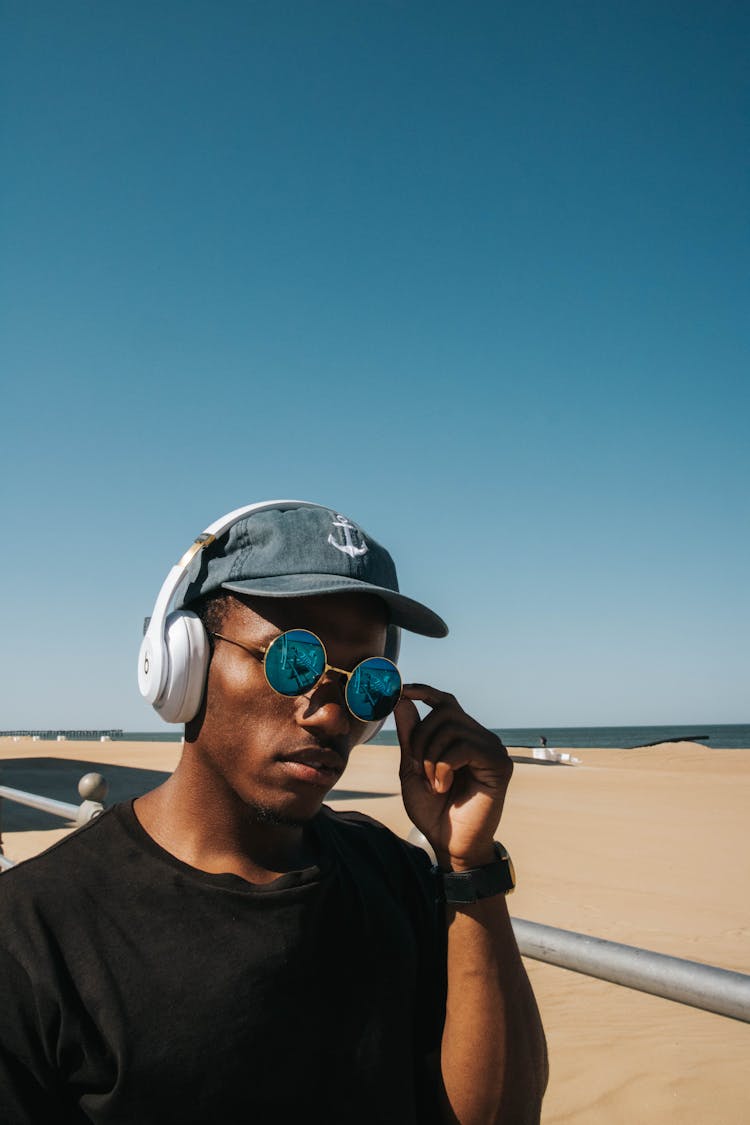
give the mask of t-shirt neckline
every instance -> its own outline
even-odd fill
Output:
[[[149,855],[191,879],[219,889],[233,890],[250,895],[266,895],[294,889],[319,882],[331,873],[333,865],[333,857],[326,831],[321,830],[323,817],[319,812],[310,824],[319,848],[319,862],[304,868],[287,872],[268,883],[255,884],[232,872],[217,873],[204,871],[181,860],[159,844],[146,830],[140,822],[134,809],[134,798],[114,806],[110,811],[116,815],[122,829]]]

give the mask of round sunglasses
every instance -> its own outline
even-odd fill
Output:
[[[398,667],[386,657],[370,657],[360,662],[351,672],[328,664],[326,650],[321,640],[312,632],[302,629],[293,629],[281,633],[267,648],[252,647],[216,632],[211,635],[243,649],[262,661],[267,682],[274,691],[283,696],[292,697],[305,694],[315,686],[327,671],[333,671],[346,677],[344,696],[348,709],[354,717],[364,722],[380,720],[392,712],[401,697],[402,682]]]

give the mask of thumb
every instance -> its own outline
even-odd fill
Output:
[[[411,746],[412,735],[420,720],[419,713],[413,701],[402,697],[394,711],[394,715],[401,751],[401,773],[411,773],[419,768],[419,763],[413,758]]]

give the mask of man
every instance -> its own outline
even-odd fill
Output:
[[[465,714],[453,696],[424,684],[401,685],[393,660],[398,628],[444,636],[442,619],[399,591],[390,555],[358,526],[322,506],[282,504],[234,515],[197,540],[178,593],[176,613],[162,621],[172,590],[165,582],[141,654],[141,689],[164,714],[188,716],[182,758],[173,775],[155,791],[112,809],[53,849],[0,878],[0,1120],[6,1125],[34,1122],[239,1123],[300,1121],[484,1125],[538,1121],[546,1077],[546,1053],[538,1013],[514,940],[503,892],[513,884],[508,856],[494,842],[512,766],[501,741]],[[369,818],[327,810],[323,798],[340,778],[352,748],[370,736],[393,707],[401,750],[400,776],[405,810],[435,850],[440,872],[432,872],[426,856]],[[179,668],[182,629],[187,630],[187,669]],[[416,702],[430,709],[422,720]]]

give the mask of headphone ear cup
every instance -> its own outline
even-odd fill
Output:
[[[162,696],[154,705],[163,720],[174,723],[186,723],[196,715],[201,705],[208,669],[210,650],[208,638],[201,620],[192,611],[179,610],[171,613],[166,618],[164,634],[168,658],[167,679]]]
[[[389,624],[387,630],[385,649],[384,656],[395,663],[397,663],[400,651],[401,631],[399,627]],[[361,741],[361,744],[371,741],[381,729],[385,720],[380,721],[368,724],[365,729],[364,736]]]

